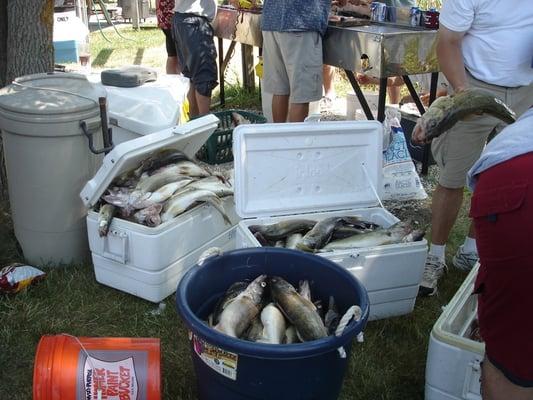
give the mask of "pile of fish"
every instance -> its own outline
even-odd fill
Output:
[[[426,140],[429,141],[447,131],[459,121],[471,115],[476,115],[487,114],[499,119],[510,125],[516,120],[516,114],[500,99],[496,97],[490,92],[486,90],[475,88],[470,88],[453,95],[440,97],[434,101],[427,111],[422,116],[419,122],[424,130],[425,134]]]
[[[283,220],[277,223],[268,225],[252,225],[248,228],[262,246],[283,247],[310,252],[323,252],[356,248],[364,248],[396,243],[418,241],[422,239],[425,233],[421,230],[415,229],[411,221],[399,222],[386,229],[375,223],[364,220],[357,216],[335,216],[318,221],[302,219]]]
[[[289,282],[280,277],[274,276],[261,275],[251,282],[235,282],[219,300],[207,322],[209,326],[229,336],[255,342],[275,344],[288,344],[316,340],[334,334],[339,322],[339,315],[334,298],[330,297],[326,311],[322,306],[321,300],[312,301],[311,292],[309,281],[301,281],[298,292]]]
[[[192,161],[181,151],[174,149],[164,149],[146,158],[134,169],[126,172],[116,178],[101,197],[99,213],[99,236],[106,236],[112,219],[115,215],[150,227],[154,227],[172,219],[198,204],[205,201],[210,204],[223,215],[225,222],[231,224],[221,201],[221,197],[232,195],[233,189],[230,183],[222,176],[213,174]]]

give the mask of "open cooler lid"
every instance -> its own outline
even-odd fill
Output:
[[[335,121],[333,122],[306,122],[300,123],[240,125],[233,131],[233,148],[235,167],[235,193],[236,211],[240,217],[246,218],[287,215],[367,207],[380,204],[376,194],[380,193],[382,173],[382,153],[383,129],[382,124],[376,121]]]
[[[196,153],[218,126],[219,120],[216,116],[210,114],[201,118],[195,119],[185,124],[166,129],[161,131],[119,144],[109,153],[105,157],[102,165],[93,178],[86,183],[80,195],[84,204],[89,207],[94,206],[113,180],[122,173],[136,168],[140,162],[152,154],[162,149],[175,148],[184,152],[189,158],[193,159]]]

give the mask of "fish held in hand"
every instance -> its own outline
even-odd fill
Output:
[[[250,283],[246,289],[241,293],[223,310],[218,323],[214,328],[224,334],[237,338],[240,337],[260,311],[260,307],[264,290],[266,286],[266,275],[261,275]]]
[[[428,109],[421,117],[419,123],[425,133],[426,141],[429,141],[445,132],[451,128],[459,121],[471,115],[476,115],[487,114],[499,119],[508,124],[515,122],[516,118],[516,114],[503,101],[496,97],[490,92],[486,90],[475,88],[470,88],[453,95],[441,97],[434,101]]]
[[[312,302],[300,296],[292,285],[280,277],[271,277],[270,282],[271,296],[274,301],[280,308],[289,321],[294,325],[300,338],[304,341],[309,341],[319,339],[327,336],[327,331]]]

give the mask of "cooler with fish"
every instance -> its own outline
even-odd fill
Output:
[[[106,236],[99,236],[99,214],[94,208],[103,194],[116,177],[136,167],[140,161],[162,149],[178,149],[191,159],[212,133],[218,125],[218,119],[211,114],[194,121],[122,143],[114,148],[104,159],[102,166],[95,176],[86,184],[80,195],[86,206],[90,207],[87,217],[87,226],[89,241],[96,277],[99,282],[154,302],[160,301],[174,292],[181,275],[196,262],[203,249],[212,241],[219,245],[222,237],[229,240],[229,246],[233,237],[229,230],[239,221],[234,209],[232,195],[223,200],[223,206],[230,221],[229,225],[220,213],[212,205],[205,203],[197,206],[172,219],[154,227],[146,226],[117,217],[113,218]],[[245,242],[239,242],[239,246],[246,246]]]
[[[433,327],[430,337],[426,367],[425,400],[481,400],[480,387],[481,367],[480,365],[484,357],[484,343],[480,342],[476,334],[477,296],[473,294],[475,280],[479,267],[478,263],[472,270],[445,309]]]
[[[358,216],[388,228],[400,220],[383,207],[379,198],[382,164],[382,125],[375,121],[336,121],[332,122],[313,122],[278,124],[242,125],[234,129],[235,185],[235,200],[237,213],[242,219],[239,223],[239,228],[244,236],[257,246],[262,246],[248,228],[252,225],[265,225],[285,220],[305,218],[318,221],[333,216]],[[413,310],[422,276],[427,250],[427,240],[316,253],[341,265],[358,278],[367,289],[370,300],[370,320],[406,314]]]

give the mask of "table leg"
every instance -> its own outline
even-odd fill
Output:
[[[387,88],[387,84],[388,78],[386,77],[384,78],[380,78],[378,102],[378,111],[377,120],[381,122],[383,122],[385,118],[385,105]]]
[[[366,117],[369,120],[374,120],[374,117],[366,99],[357,81],[353,72],[349,70],[345,70],[346,75],[349,80],[354,91],[357,97],[359,102],[362,107]]]
[[[421,115],[425,113],[425,109],[421,101],[419,96],[414,87],[410,79],[407,75],[403,75],[405,76],[402,76],[403,80],[407,87],[411,97],[416,105],[418,110]]]
[[[224,106],[225,104],[225,94],[224,87],[225,83],[224,74],[225,68],[224,61],[223,40],[222,38],[218,38],[218,48],[219,70],[219,74],[220,96],[220,106]],[[230,52],[227,53],[230,54]]]
[[[431,146],[429,143],[424,145],[421,174],[423,175],[427,175],[429,167],[429,158],[431,150]],[[438,80],[438,71],[431,74],[430,95],[429,102],[430,106],[434,100],[435,100],[436,96]]]
[[[255,80],[253,60],[253,46],[244,44],[241,44],[242,65],[243,79],[243,85],[246,90],[251,91],[255,88]]]

